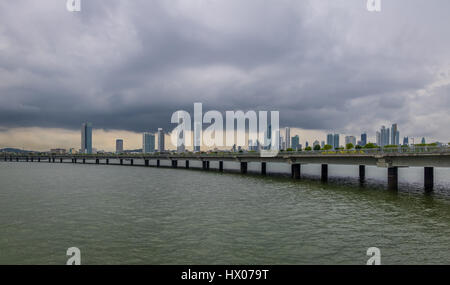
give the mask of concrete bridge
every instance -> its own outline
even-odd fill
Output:
[[[110,160],[118,160],[120,165],[134,165],[135,160],[142,160],[145,166],[150,166],[150,160],[156,161],[156,167],[161,167],[160,160],[166,160],[171,161],[171,167],[176,168],[180,166],[179,162],[184,160],[184,168],[189,168],[189,161],[202,161],[202,170],[209,170],[211,161],[219,162],[219,171],[224,172],[223,161],[231,161],[240,163],[240,170],[243,174],[247,173],[248,163],[252,162],[261,163],[261,174],[266,176],[267,162],[287,163],[291,165],[291,175],[293,179],[301,179],[301,164],[321,164],[321,181],[328,181],[328,164],[345,165],[359,165],[359,177],[362,182],[365,178],[365,166],[375,166],[387,169],[388,190],[398,190],[398,167],[424,167],[424,188],[427,193],[433,191],[434,181],[434,167],[450,167],[450,147],[444,147],[413,149],[395,149],[388,151],[377,149],[342,151],[281,152],[273,157],[262,157],[258,152],[240,153],[223,152],[213,153],[171,153],[149,154],[61,154],[10,154],[6,153],[0,154],[0,159],[7,161],[15,161],[40,162],[47,161],[52,163],[57,162],[85,163],[90,160],[96,164],[110,164]]]

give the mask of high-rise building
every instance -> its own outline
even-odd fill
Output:
[[[323,149],[325,145],[325,141],[321,141],[321,148]]]
[[[294,150],[299,150],[299,146],[300,144],[299,140],[299,136],[297,135],[291,138],[291,148]]]
[[[354,136],[346,136],[345,139],[345,145],[349,144],[349,143],[353,144],[354,147],[356,144],[356,137]]]
[[[399,139],[400,133],[399,133],[397,124],[395,123],[396,124],[392,124],[391,129],[391,137],[390,144],[395,145],[399,145]]]
[[[158,152],[164,152],[165,150],[165,144],[164,133],[162,128],[158,128]]]
[[[286,149],[291,148],[291,142],[290,129],[291,128],[287,127],[285,129],[285,145],[286,143],[285,147]]]
[[[421,144],[426,144],[426,141],[424,136],[421,141]]]
[[[381,146],[381,134],[378,130],[376,133],[376,144],[379,146]]]
[[[335,146],[334,145],[334,138],[333,134],[328,134],[327,137],[327,145]]]
[[[390,143],[390,131],[388,127],[387,130],[385,126],[382,126],[380,132],[380,144],[378,145],[382,146],[389,145]]]
[[[360,145],[362,146],[365,146],[367,143],[367,135],[366,133],[362,133],[361,135],[361,139],[360,143],[361,141]]]
[[[340,135],[338,134],[334,134],[333,139],[333,146],[335,149],[340,147]]]
[[[145,132],[147,133],[143,133],[142,148],[142,152],[145,153],[151,153],[155,151],[155,135],[151,133]]]
[[[403,140],[403,145],[406,145],[404,146],[409,145],[409,138],[408,137],[404,137]]]
[[[92,154],[92,123],[86,122],[87,123],[83,123],[81,127],[81,150],[80,148],[81,153],[88,154]]]
[[[122,153],[123,151],[123,139],[116,139],[116,153]]]

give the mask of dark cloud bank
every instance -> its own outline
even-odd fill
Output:
[[[365,8],[365,0],[315,1],[218,1],[152,1],[82,0],[82,11],[76,14],[65,11],[65,0],[32,1],[3,1],[0,5],[0,126],[9,128],[30,126],[78,129],[82,121],[92,121],[98,128],[140,131],[154,130],[158,127],[170,128],[170,115],[179,108],[192,112],[194,102],[202,102],[205,110],[280,110],[281,125],[311,129],[334,130],[344,132],[374,131],[379,125],[397,121],[405,134],[444,137],[449,132],[450,34],[450,1],[383,1],[382,13],[369,13]]]

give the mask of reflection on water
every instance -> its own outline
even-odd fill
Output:
[[[81,248],[83,264],[229,264],[365,264],[367,247],[380,247],[384,264],[450,263],[450,174],[450,169],[435,169],[436,191],[430,195],[423,194],[423,168],[399,169],[399,193],[385,190],[386,170],[368,166],[366,171],[367,181],[361,186],[357,177],[357,167],[329,166],[329,184],[318,181],[321,166],[311,165],[302,166],[303,181],[295,181],[281,176],[290,174],[289,164],[268,164],[268,172],[276,172],[281,175],[262,177],[255,174],[244,175],[180,169],[40,163],[7,163],[0,163],[0,221],[2,228],[0,239],[0,263],[38,264],[64,264],[67,259],[65,254],[68,247],[75,246]],[[251,163],[248,171],[259,172],[259,165]],[[237,163],[225,163],[225,167],[238,169]],[[192,161],[190,167],[201,167]],[[212,169],[218,166],[211,162]]]

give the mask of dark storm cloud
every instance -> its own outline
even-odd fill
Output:
[[[433,122],[435,114],[448,123],[448,91],[450,58],[449,21],[446,14],[450,7],[449,1],[383,1],[382,13],[370,13],[365,10],[365,0],[341,1],[235,1],[215,0],[152,1],[84,0],[79,14],[65,11],[65,0],[31,1],[23,0],[0,4],[0,126],[11,128],[24,126],[55,127],[78,129],[81,121],[92,121],[97,128],[143,131],[169,127],[171,114],[178,109],[192,110],[193,102],[203,102],[205,110],[279,110],[282,125],[304,128],[353,132],[373,130],[383,124],[396,121],[403,125],[403,131],[415,132]],[[448,130],[447,124],[438,125],[439,129],[426,134],[438,136],[439,130]]]

